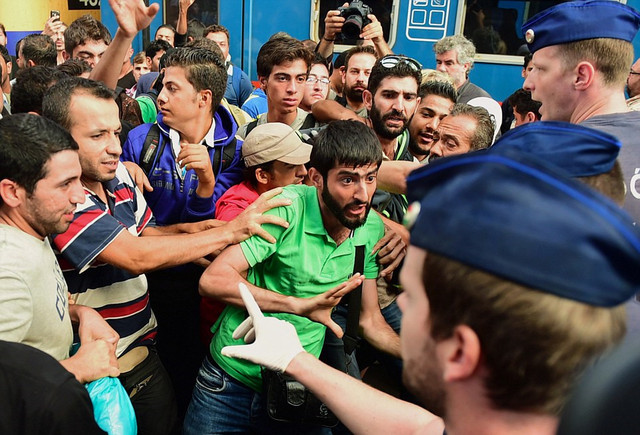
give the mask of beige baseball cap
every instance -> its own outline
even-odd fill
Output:
[[[310,159],[312,146],[302,142],[296,131],[286,124],[277,122],[273,122],[256,126],[246,137],[242,146],[242,153],[246,167],[250,167],[276,160],[286,163],[297,165],[307,163]]]

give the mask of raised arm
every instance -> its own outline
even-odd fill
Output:
[[[383,161],[379,170],[377,180],[379,189],[392,193],[406,194],[406,180],[409,174],[414,170],[420,167],[420,163],[408,161]]]
[[[115,89],[118,81],[118,76],[122,66],[123,61],[132,42],[137,33],[143,29],[149,26],[159,9],[159,5],[154,3],[147,7],[143,0],[109,0],[109,3],[114,13],[118,23],[118,27],[115,36],[104,53],[101,59],[90,74],[90,78],[94,80],[101,81],[111,89]]]

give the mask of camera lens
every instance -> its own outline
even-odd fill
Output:
[[[352,14],[346,18],[341,31],[344,37],[350,40],[354,40],[358,39],[362,29],[363,19],[359,14]]]

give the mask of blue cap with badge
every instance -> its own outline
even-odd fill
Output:
[[[505,133],[491,148],[489,152],[503,152],[509,150],[516,150],[523,151],[555,165],[562,170],[566,172],[569,177],[583,177],[601,174],[611,171],[621,149],[621,142],[615,137],[607,133],[578,125],[562,122],[542,121],[522,125]]]
[[[640,14],[632,8],[616,1],[606,0],[593,0],[591,1],[577,1],[562,3],[547,9],[537,14],[522,26],[522,33],[532,53],[541,48],[554,45],[595,38],[607,38],[618,39],[631,42],[640,27]]]
[[[583,184],[568,177],[554,166],[521,152],[510,155],[485,150],[439,160],[411,173],[407,180],[408,198],[417,217],[411,231],[411,244],[528,287],[596,306],[616,306],[628,300],[640,290],[640,231],[634,226],[631,218],[615,204]]]

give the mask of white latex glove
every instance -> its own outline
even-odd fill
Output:
[[[284,372],[295,356],[304,351],[294,326],[286,321],[271,317],[264,316],[248,288],[244,283],[239,283],[241,296],[250,316],[236,328],[233,334],[234,340],[244,337],[244,341],[249,344],[244,345],[226,346],[220,351],[224,356],[244,359],[276,371]]]

